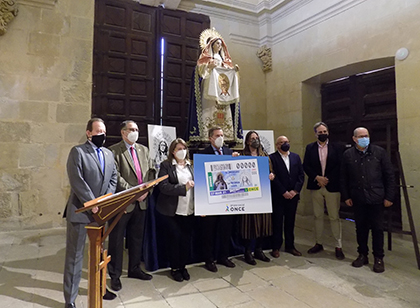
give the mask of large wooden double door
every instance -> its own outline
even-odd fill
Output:
[[[119,126],[122,121],[130,119],[138,123],[140,131],[139,143],[147,145],[147,124],[175,126],[178,135],[182,136],[186,128],[188,112],[190,79],[200,53],[199,44],[199,34],[211,24],[208,16],[141,5],[131,0],[95,0],[95,9],[93,68],[92,115],[104,118],[107,128],[107,146],[121,140]]]
[[[391,160],[395,169],[396,181],[396,186],[399,182],[399,175],[396,155],[399,149],[398,142],[396,105],[395,74],[395,70],[393,66],[385,69],[372,72],[363,73],[355,75],[322,85],[321,89],[322,99],[322,120],[328,124],[330,132],[330,140],[342,143],[349,147],[353,145],[352,137],[354,129],[360,126],[366,127],[370,131],[371,143],[384,147],[391,156]],[[397,189],[396,201],[392,209],[393,228],[401,229],[402,225],[401,218],[401,206],[399,189]],[[347,217],[352,218],[351,208],[342,205],[340,213],[342,217]]]

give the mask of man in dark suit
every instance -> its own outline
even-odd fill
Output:
[[[66,206],[65,215],[67,219],[66,251],[63,288],[65,301],[67,308],[74,308],[82,273],[83,261],[83,255],[87,232],[85,226],[94,221],[90,212],[78,213],[74,213],[78,208],[82,208],[84,203],[108,193],[114,193],[117,185],[117,175],[112,152],[102,146],[105,140],[106,128],[102,119],[97,118],[93,118],[87,123],[86,134],[88,140],[86,143],[73,147],[70,152],[67,163],[67,169],[71,190],[69,198]],[[104,296],[104,299],[114,299],[116,295],[108,291]],[[95,213],[99,210],[96,207],[91,211]]]
[[[140,266],[141,261],[145,219],[147,206],[146,200],[147,194],[144,194],[134,203],[128,206],[125,213],[110,234],[109,239],[108,251],[111,256],[111,260],[108,266],[108,271],[111,278],[111,288],[115,291],[119,291],[122,287],[120,277],[122,273],[124,236],[125,232],[128,245],[129,260],[128,265],[128,277],[144,280],[151,280],[152,276],[142,271]],[[155,174],[151,160],[149,158],[149,151],[147,147],[136,143],[139,133],[137,124],[134,121],[128,120],[121,123],[121,135],[123,140],[109,148],[114,154],[118,177],[117,192],[128,189],[153,179]]]
[[[368,244],[369,232],[371,229],[372,235],[372,245],[374,260],[373,271],[379,273],[384,272],[385,268],[383,259],[384,255],[384,236],[383,232],[384,220],[384,209],[388,207],[392,206],[395,195],[396,185],[393,166],[386,150],[379,146],[370,144],[370,138],[369,131],[363,127],[359,127],[354,130],[352,139],[356,145],[348,149],[344,152],[342,162],[340,180],[341,193],[347,206],[353,207],[354,213],[359,256],[352,263],[352,267],[361,267],[369,263],[368,256]]]
[[[218,216],[210,216],[202,217],[202,230],[203,254],[206,269],[212,272],[217,272],[217,267],[214,261],[215,252],[214,250],[216,235],[219,243],[218,263],[231,268],[235,267],[235,265],[232,261],[228,259],[229,253],[230,241],[232,233],[233,220],[231,215],[220,215]],[[208,135],[209,133],[210,146],[209,146],[199,153],[202,154],[226,155],[239,156],[239,153],[235,152],[223,145],[223,136],[224,138],[223,130],[219,127],[214,127],[209,130]]]
[[[331,226],[332,233],[335,239],[335,254],[337,259],[342,260],[345,258],[342,248],[342,232],[341,223],[339,215],[340,203],[340,170],[342,155],[342,148],[337,144],[330,142],[328,138],[329,134],[328,126],[323,122],[317,122],[314,126],[315,135],[318,140],[307,145],[303,164],[304,170],[308,177],[307,188],[311,193],[315,224],[315,245],[307,251],[311,254],[317,253],[323,250],[322,239],[324,223],[324,201],[327,208]]]
[[[284,225],[285,251],[296,256],[303,255],[294,247],[294,229],[296,212],[299,199],[299,194],[302,188],[304,181],[304,174],[302,164],[299,155],[289,151],[290,145],[288,138],[285,136],[279,136],[276,141],[276,147],[278,151],[269,156],[272,166],[272,171],[275,175],[274,181],[271,181],[272,203],[273,207],[272,220],[273,225],[272,248],[271,256],[279,258],[279,252],[283,242],[283,227]]]

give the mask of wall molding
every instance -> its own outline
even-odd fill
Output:
[[[277,32],[273,32],[273,24],[280,23],[282,19],[293,13],[294,13],[315,1],[316,0],[294,0],[290,1],[284,0],[265,1],[261,2],[257,5],[246,4],[239,0],[233,0],[228,3],[217,0],[204,1],[200,0],[191,0],[187,1],[182,1],[178,8],[180,9],[203,14],[240,23],[252,24],[258,27],[260,33],[266,33],[257,38],[245,36],[237,33],[231,33],[230,36],[233,42],[244,45],[255,47],[260,47],[264,45],[270,47],[321,23],[368,0],[338,0],[318,12],[314,12],[312,15],[289,26],[283,29],[277,26]],[[240,3],[241,8],[237,9]]]
[[[24,5],[38,7],[51,9],[54,8],[54,7],[58,0],[17,0],[18,3],[22,5]]]

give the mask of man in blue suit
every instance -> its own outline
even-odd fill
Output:
[[[114,156],[111,151],[103,147],[106,135],[106,128],[103,120],[99,118],[92,118],[87,124],[86,133],[87,141],[83,144],[73,147],[70,152],[67,163],[67,169],[71,190],[69,198],[66,206],[65,215],[67,219],[66,250],[63,288],[66,308],[75,308],[75,301],[78,294],[79,285],[82,273],[84,248],[86,240],[87,231],[85,226],[94,221],[91,212],[75,213],[76,210],[83,207],[84,203],[108,193],[114,193],[117,185],[117,173],[114,161]],[[104,296],[104,299],[114,299],[116,295],[108,291]],[[91,211],[95,213],[99,210],[96,207]]]
[[[302,188],[304,181],[304,173],[301,160],[298,154],[289,151],[290,145],[288,138],[285,136],[279,136],[276,141],[276,147],[278,151],[269,156],[272,164],[272,171],[275,175],[274,181],[271,181],[272,203],[273,207],[272,220],[273,225],[272,248],[271,256],[279,258],[279,252],[283,242],[283,229],[284,227],[285,247],[285,251],[299,257],[302,255],[294,246],[294,229],[296,212],[299,199],[299,194]]]

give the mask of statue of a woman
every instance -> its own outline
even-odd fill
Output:
[[[240,116],[239,93],[239,78],[238,73],[239,67],[233,65],[228,49],[221,36],[213,29],[206,29],[200,36],[200,44],[202,51],[197,63],[193,79],[190,103],[190,112],[188,130],[190,141],[208,141],[208,130],[213,127],[217,126],[222,128],[224,133],[224,141],[231,142],[242,143],[242,128]]]

